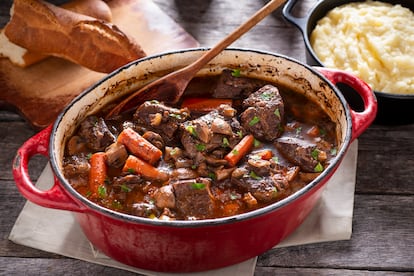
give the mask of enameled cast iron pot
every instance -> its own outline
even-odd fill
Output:
[[[71,135],[78,124],[89,114],[96,112],[104,105],[134,90],[159,76],[188,64],[200,56],[206,49],[192,49],[149,57],[132,63],[109,75],[79,96],[60,114],[55,123],[28,140],[19,150],[14,160],[13,169],[16,184],[23,196],[35,203],[45,207],[73,211],[84,233],[93,245],[108,256],[125,264],[148,270],[171,272],[190,272],[214,269],[243,261],[263,253],[277,244],[298,227],[309,213],[319,198],[324,186],[343,158],[350,143],[368,127],[375,117],[377,105],[375,97],[367,84],[351,75],[342,72],[325,69],[314,69],[292,59],[275,54],[243,49],[228,49],[215,58],[201,71],[200,75],[220,73],[224,68],[240,69],[243,75],[269,80],[289,87],[319,103],[336,123],[339,140],[338,154],[324,172],[302,190],[287,198],[264,208],[248,213],[225,218],[196,221],[163,221],[131,216],[106,209],[91,202],[76,192],[64,177],[62,171],[62,160],[65,142]],[[55,177],[54,187],[46,191],[39,191],[30,180],[28,173],[28,162],[34,154],[42,154],[49,158]],[[359,92],[365,103],[365,111],[357,112],[349,108],[342,95],[334,85],[339,80],[347,83]]]
[[[318,66],[324,66],[314,51],[310,42],[310,36],[318,21],[324,17],[331,10],[336,7],[353,2],[365,2],[362,0],[328,0],[318,1],[312,9],[303,17],[296,17],[293,12],[295,5],[300,2],[296,0],[289,0],[283,8],[283,15],[286,19],[297,27],[301,31],[306,48],[306,61],[309,65]],[[374,91],[378,100],[378,112],[375,123],[384,124],[401,124],[414,123],[414,94],[399,94],[398,91],[391,91],[394,93],[388,93],[380,91]],[[361,107],[360,99],[353,89],[345,84],[337,85],[353,107],[357,110]],[[414,12],[414,0],[380,0],[378,1],[389,3],[394,5],[398,4],[409,9]]]

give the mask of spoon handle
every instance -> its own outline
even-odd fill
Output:
[[[236,40],[248,31],[268,15],[284,3],[287,0],[271,0],[245,22],[236,29],[230,34],[208,51],[195,62],[185,68],[189,70],[191,69],[197,71],[201,69],[207,63],[227,47]]]

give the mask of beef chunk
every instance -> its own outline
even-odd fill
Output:
[[[261,151],[257,151],[248,155],[248,161],[240,167],[234,170],[231,175],[231,182],[252,195],[257,201],[265,203],[271,202],[278,198],[281,198],[288,194],[291,188],[290,182],[294,180],[299,171],[299,167],[289,165],[285,166],[273,160],[274,159],[264,160],[258,157]]]
[[[305,172],[314,173],[324,168],[320,167],[322,162],[326,161],[326,152],[323,150],[315,143],[301,139],[292,137],[282,137],[276,140],[275,145],[281,154],[288,160],[294,164],[298,166]]]
[[[145,185],[145,181],[138,175],[129,174],[127,175],[119,176],[112,179],[112,183],[111,184],[112,190],[111,197],[121,202],[125,202],[127,198],[128,193],[129,193],[135,189],[138,185],[141,189],[146,186]]]
[[[127,187],[131,188],[131,189],[136,185],[145,183],[146,182],[142,179],[140,175],[130,174],[126,174],[128,175],[119,176],[114,178],[113,181],[112,185],[114,186],[118,186],[126,188]]]
[[[181,141],[187,154],[192,157],[196,156],[198,152],[210,152],[225,147],[230,147],[238,142],[239,138],[236,134],[240,128],[240,125],[234,117],[227,117],[228,114],[236,115],[236,111],[228,105],[223,105],[217,110],[211,111],[209,113],[194,120],[188,121],[182,124],[183,133],[182,131]],[[229,110],[235,111],[230,113]]]
[[[189,219],[203,219],[211,217],[214,207],[214,203],[210,195],[210,180],[205,178],[196,178],[198,179],[186,180],[180,181],[173,184],[174,191],[177,211],[185,215]]]
[[[268,141],[272,141],[279,137],[282,131],[281,127],[284,116],[284,105],[282,97],[281,97],[277,88],[271,85],[266,85],[252,94],[243,101],[243,105],[244,111],[241,115],[241,123],[244,129],[255,135],[256,138]]]
[[[70,179],[71,184],[75,187],[82,186],[86,186],[88,183],[88,178],[90,167],[90,165],[86,157],[82,155],[78,156],[74,155],[69,158],[66,158],[64,161],[63,168],[63,172],[66,178]]]
[[[246,168],[237,168],[233,173],[231,179],[232,183],[240,187],[246,191],[252,194],[252,196],[260,202],[264,202],[265,203],[270,202],[275,199],[279,196],[279,191],[287,188],[289,184],[286,178],[279,174],[275,174],[262,177],[255,174],[254,171],[250,171]]]
[[[176,133],[181,123],[188,119],[190,112],[186,109],[178,109],[166,106],[158,101],[147,101],[140,105],[137,109],[133,117],[137,124],[144,126],[148,129],[160,134],[166,144],[174,140]]]
[[[231,99],[243,97],[245,95],[247,95],[263,86],[264,82],[260,80],[254,80],[250,78],[241,77],[239,76],[235,76],[234,72],[230,70],[226,70],[222,72],[219,78],[216,86],[213,92],[212,96],[215,98],[231,98]]]
[[[81,123],[79,131],[79,135],[85,139],[88,147],[95,151],[103,151],[106,147],[115,142],[115,136],[111,132],[105,122],[103,118],[95,116],[89,116]]]

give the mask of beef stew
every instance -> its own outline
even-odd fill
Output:
[[[198,220],[231,216],[257,209],[287,197],[306,185],[320,174],[336,154],[337,144],[335,125],[318,105],[301,95],[283,87],[261,80],[239,76],[237,71],[228,70],[217,76],[196,77],[189,85],[182,101],[176,107],[154,100],[144,102],[135,110],[110,118],[105,118],[105,110],[110,110],[110,105],[99,113],[89,116],[80,125],[74,135],[67,140],[63,165],[64,174],[74,188],[81,194],[97,204],[116,211],[142,217],[167,220]]]

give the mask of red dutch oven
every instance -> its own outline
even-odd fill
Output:
[[[338,153],[329,166],[315,180],[299,191],[289,197],[264,208],[247,213],[224,218],[195,221],[164,221],[132,216],[116,212],[97,205],[80,195],[65,178],[62,172],[62,162],[66,139],[71,136],[78,124],[88,115],[96,112],[104,105],[133,91],[160,76],[184,66],[198,58],[207,49],[193,49],[167,53],[138,60],[112,73],[73,100],[58,117],[54,125],[43,130],[28,140],[18,151],[13,164],[13,171],[16,184],[22,195],[34,203],[45,207],[73,211],[85,235],[94,246],[108,256],[122,263],[142,269],[166,272],[191,272],[209,270],[235,264],[261,254],[276,245],[296,229],[308,215],[320,196],[324,186],[342,160],[351,142],[363,132],[375,118],[377,107],[376,98],[368,85],[356,77],[344,72],[320,68],[313,68],[287,57],[276,54],[244,49],[229,49],[224,51],[200,71],[199,75],[218,74],[225,68],[239,69],[243,75],[270,81],[291,88],[320,104],[336,124],[339,141]],[[28,172],[28,163],[34,154],[41,154],[49,157],[55,178],[53,187],[46,191],[41,191],[31,182]],[[338,82],[346,83],[358,91],[365,103],[365,109],[359,113],[351,109],[335,85]]]

